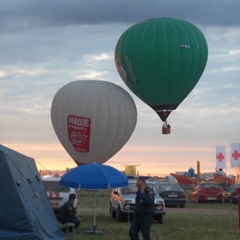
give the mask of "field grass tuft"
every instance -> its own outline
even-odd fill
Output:
[[[186,208],[184,209],[167,209],[167,213],[164,219],[164,223],[160,224],[156,222],[152,223],[151,236],[152,240],[240,240],[240,232],[238,228],[238,204],[222,203],[204,203],[198,204],[187,201]],[[128,232],[130,226],[130,222],[119,222],[115,219],[111,219],[109,212],[110,190],[105,191],[98,191],[96,201],[97,206],[96,211],[96,229],[104,231],[101,235],[88,234],[87,231],[93,229],[93,192],[89,191],[80,191],[78,198],[78,215],[82,217],[83,221],[77,231],[77,235],[71,239],[92,240],[125,240],[129,239]],[[139,234],[141,240],[142,240],[141,234]]]

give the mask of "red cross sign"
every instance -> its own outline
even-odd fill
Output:
[[[234,160],[238,160],[239,157],[240,159],[240,152],[239,152],[236,150],[235,149],[233,153],[232,154],[232,158],[233,156]]]
[[[225,159],[224,153],[223,155],[221,152],[217,155],[217,159],[221,162]]]

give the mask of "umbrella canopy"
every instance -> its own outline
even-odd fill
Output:
[[[69,171],[64,175],[62,177],[60,181],[60,185],[68,186],[69,187],[76,188],[80,187],[82,189],[98,190],[102,189],[115,188],[117,187],[128,186],[128,180],[127,176],[118,170],[110,166],[94,163],[90,164],[82,165],[78,167],[74,168]]]
[[[103,232],[96,229],[96,215],[95,211],[96,205],[96,192],[95,190],[108,189],[109,187],[114,188],[119,187],[128,186],[128,180],[127,176],[118,170],[110,166],[106,165],[98,164],[94,163],[92,164],[81,165],[69,171],[64,175],[62,177],[60,181],[60,185],[76,188],[80,187],[82,189],[94,190],[94,220],[93,230],[88,231],[88,233],[95,234],[100,234]]]

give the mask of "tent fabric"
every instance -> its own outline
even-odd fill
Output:
[[[0,240],[44,240],[58,240],[65,239],[59,226],[53,210],[50,205],[46,191],[36,166],[34,159],[17,152],[1,145],[0,146],[0,200],[1,198],[0,207]]]

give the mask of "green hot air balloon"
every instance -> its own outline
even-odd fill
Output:
[[[133,26],[126,30],[118,40],[115,50],[115,63],[121,77],[130,90],[135,94],[155,111],[167,126],[166,121],[171,111],[176,109],[196,85],[202,74],[206,65],[208,53],[207,43],[205,38],[201,31],[193,24],[180,19],[168,18],[157,18],[144,21]]]

